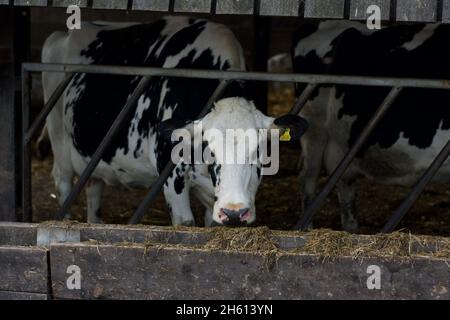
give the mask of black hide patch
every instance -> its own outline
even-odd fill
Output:
[[[450,44],[448,40],[450,36],[450,25],[441,25],[435,29],[434,34],[418,47],[410,51],[400,47],[413,39],[415,35],[423,29],[426,25],[405,25],[386,28],[365,36],[355,29],[349,29],[338,36],[333,42],[333,63],[330,69],[320,65],[319,59],[313,50],[307,57],[295,57],[295,72],[302,73],[324,73],[369,76],[427,78],[446,79],[450,78]],[[395,144],[403,133],[409,144],[421,148],[426,148],[430,146],[438,129],[450,130],[450,91],[446,90],[422,89],[404,89],[368,140],[360,155],[370,146],[378,144],[383,148],[388,148]],[[336,85],[336,98],[343,98],[343,106],[339,112],[340,120],[345,116],[358,116],[353,124],[348,142],[352,146],[376,110],[382,103],[391,88]]]
[[[181,194],[183,192],[185,185],[185,170],[182,168],[177,168],[176,171],[176,175],[174,181],[174,188],[177,194]]]
[[[211,179],[212,182],[214,187],[217,187],[220,183],[220,179],[221,167],[222,169],[221,165],[219,165],[215,163],[216,164],[211,165],[208,167]]]
[[[135,159],[141,155],[143,140],[152,135],[157,135],[155,149],[158,162],[158,170],[161,171],[170,158],[170,146],[159,137],[158,128],[165,110],[169,108],[173,110],[173,117],[186,122],[195,119],[219,83],[217,80],[210,80],[154,77],[142,98],[150,100],[150,105],[140,116],[134,111],[101,159],[109,164],[119,148],[126,153],[133,152]],[[92,59],[94,64],[162,67],[167,58],[178,54],[195,41],[204,30],[208,22],[204,20],[190,19],[188,24],[168,40],[161,34],[167,22],[163,20],[148,24],[138,25],[116,30],[99,32],[96,40],[80,52],[81,56]],[[102,140],[138,83],[137,77],[89,74],[84,76],[77,76],[70,86],[70,90],[77,90],[81,85],[85,89],[65,108],[73,111],[73,124],[74,128],[73,141],[78,152],[85,157],[91,157]],[[176,68],[210,69],[225,70],[230,69],[230,63],[219,58],[215,61],[210,48],[200,52],[194,47],[178,61]],[[129,131],[137,131],[140,137],[134,150],[129,150]],[[233,85],[224,96],[240,96],[244,90],[241,85]],[[161,97],[164,82],[169,90],[165,96]],[[135,117],[138,121],[136,126],[130,125]]]

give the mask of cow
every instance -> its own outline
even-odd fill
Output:
[[[295,34],[292,49],[295,73],[306,73],[369,76],[450,79],[450,46],[447,40],[450,36],[450,26],[442,24],[397,25],[371,31],[363,23],[346,21],[324,21],[319,23],[302,25]],[[444,90],[407,88],[402,91],[337,185],[337,189],[341,210],[341,220],[344,231],[356,232],[358,228],[354,182],[357,177],[362,175],[376,182],[410,187],[417,181],[450,138],[450,91]],[[321,85],[311,96],[301,115],[310,122],[310,128],[302,139],[303,167],[300,175],[303,209],[311,204],[316,191],[317,180],[323,167],[331,174],[365,127],[369,120],[388,94],[390,88],[341,85]],[[445,183],[450,181],[450,160],[447,160],[435,178],[434,183]],[[299,95],[306,85],[299,85],[297,89]]]
[[[271,73],[292,73],[293,71],[292,61],[292,57],[290,53],[281,53],[273,56],[268,60],[267,71]],[[293,89],[293,84],[289,83],[270,82],[270,88],[273,90],[280,90],[284,88]]]
[[[262,114],[246,96],[245,86],[236,82],[227,89],[221,100],[216,102],[213,110],[202,119],[195,119],[218,85],[219,80],[153,77],[145,91],[139,98],[134,111],[102,157],[86,188],[88,223],[101,223],[100,211],[102,191],[105,185],[123,185],[129,187],[150,187],[171,159],[172,141],[166,137],[168,129],[175,123],[178,129],[191,127],[200,120],[205,128],[213,128],[223,132],[229,129],[252,129],[287,128],[295,119],[289,117],[282,119],[275,119]],[[54,33],[46,40],[42,54],[42,62],[49,63],[113,65],[225,70],[245,70],[245,61],[242,48],[232,32],[226,26],[205,20],[186,17],[167,17],[150,23],[119,24],[104,22],[83,23],[81,30]],[[61,205],[71,191],[74,177],[81,174],[116,117],[139,82],[139,77],[118,75],[80,74],[75,76],[47,120],[47,128],[54,157],[54,163],[52,173]],[[163,192],[169,209],[173,225],[192,226],[196,224],[190,205],[190,190],[206,208],[205,225],[248,225],[256,220],[255,195],[261,180],[262,162],[233,165],[217,161],[210,163],[189,163],[181,158],[172,174],[165,183]],[[47,100],[65,75],[43,72],[44,93]],[[217,154],[220,147],[213,139],[203,135],[202,146]]]

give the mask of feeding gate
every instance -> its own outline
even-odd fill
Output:
[[[26,63],[27,56],[22,50],[27,46],[20,42],[21,27],[16,23],[24,20],[15,7],[35,6],[62,7],[74,4],[91,9],[155,11],[159,12],[270,16],[292,16],[306,18],[365,19],[367,6],[376,2],[382,9],[382,19],[394,22],[429,22],[450,20],[450,1],[391,1],[337,0],[283,1],[282,6],[276,1],[184,1],[180,0],[150,1],[16,1],[0,1],[0,20],[5,26],[0,34],[0,102],[4,111],[0,128],[4,150],[0,157],[0,220],[25,222],[0,224],[0,265],[6,276],[0,277],[0,298],[138,298],[228,298],[232,299],[279,298],[449,298],[449,294],[448,239],[440,238],[428,239],[402,235],[369,237],[314,233],[308,234],[271,232],[264,229],[246,230],[257,244],[251,248],[221,247],[217,242],[225,242],[240,236],[234,231],[175,230],[170,228],[71,225],[63,224],[27,224],[31,221],[30,142],[76,73],[93,73],[140,76],[141,80],[94,155],[58,214],[59,219],[70,208],[99,162],[103,153],[153,76],[200,78],[222,80],[203,110],[203,116],[230,82],[236,80],[308,83],[291,112],[297,115],[316,87],[322,84],[343,84],[391,87],[392,89],[365,129],[311,205],[302,216],[296,228],[304,229],[345,171],[380,120],[404,88],[450,89],[449,81],[416,79],[236,72],[86,65],[67,65]],[[66,72],[66,78],[57,88],[31,126],[29,112],[30,90],[30,72]],[[450,141],[442,150],[433,163],[383,229],[385,233],[392,232],[425,187],[450,155]],[[129,223],[138,224],[175,166],[169,163]],[[379,267],[384,281],[390,279],[390,283],[379,290],[373,290],[366,285],[367,274],[373,266]],[[83,276],[83,285],[79,290],[67,287],[68,267],[77,266]],[[389,243],[399,250],[396,257],[386,257],[382,249],[389,249]],[[329,243],[334,255],[317,243]],[[337,243],[347,243],[346,250],[333,246]],[[21,99],[21,113],[17,108]],[[130,279],[130,270],[135,271]]]

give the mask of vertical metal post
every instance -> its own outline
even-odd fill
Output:
[[[267,69],[269,57],[270,29],[270,17],[263,17],[256,15],[254,18],[254,50],[253,59],[254,71],[267,72]],[[268,83],[264,81],[265,82],[254,82],[249,84],[254,91],[254,97],[257,108],[264,113],[267,114],[268,108]],[[259,6],[257,6],[255,12],[259,13]]]
[[[28,130],[24,130],[24,143],[26,144],[30,143],[33,138],[37,133],[43,126],[47,117],[53,109],[56,104],[59,100],[66,89],[76,74],[69,73],[65,78],[58,86],[46,103],[45,105],[38,115],[36,119],[29,128]],[[22,87],[24,87],[24,84],[22,80]],[[27,97],[23,94],[24,98]]]
[[[399,223],[404,217],[411,208],[417,199],[426,187],[437,173],[444,163],[448,158],[450,154],[450,139],[442,150],[412,190],[404,201],[399,207],[382,230],[382,233],[389,233],[393,232]]]
[[[131,219],[129,220],[128,224],[137,224],[141,222],[145,214],[148,210],[156,197],[163,187],[168,178],[175,168],[177,164],[170,161],[169,162],[159,176],[144,199],[141,203]],[[203,118],[211,109],[215,101],[217,101],[223,93],[227,87],[230,81],[222,80],[198,116],[199,119]]]
[[[109,146],[111,142],[122,127],[129,114],[133,111],[136,103],[139,98],[147,88],[150,81],[150,77],[143,77],[128,100],[126,104],[119,114],[111,127],[102,141],[85,169],[71,192],[58,212],[56,216],[60,219],[63,219],[67,212],[82,190],[96,168],[102,157],[105,151]]]
[[[30,143],[32,139],[37,132],[43,125],[48,115],[52,110],[73,78],[73,74],[68,75],[60,85],[56,89],[38,116],[29,129],[30,125],[30,115],[31,77],[30,73],[24,68],[22,68],[22,134],[21,148],[22,148],[22,202],[22,218],[24,222],[32,222],[32,192],[31,169],[31,148]]]
[[[308,84],[306,88],[305,88],[293,107],[289,113],[293,115],[297,115],[301,112],[307,101],[311,95],[318,86],[317,84]]]
[[[17,131],[15,124],[16,115],[15,100],[15,75],[13,45],[13,10],[12,6],[2,6],[0,9],[0,111],[2,116],[0,118],[0,143],[1,147],[0,158],[0,221],[17,221],[16,208],[16,201],[19,191],[20,179],[17,174],[18,168],[17,169],[15,139]]]
[[[382,104],[377,110],[366,127],[360,135],[355,143],[335,170],[327,182],[325,186],[304,213],[295,227],[295,229],[305,230],[315,214],[321,206],[326,198],[350,165],[353,160],[370,135],[401,92],[402,88],[395,87],[389,93]]]
[[[23,68],[22,71],[22,140],[21,148],[22,146],[22,220],[25,222],[32,222],[32,197],[31,174],[31,152],[29,143],[25,143],[25,138],[29,126],[30,118],[30,105],[31,83],[31,78],[30,73]]]
[[[17,114],[15,124],[17,128],[16,133],[16,163],[18,163],[16,171],[16,179],[22,183],[21,189],[18,184],[18,189],[16,203],[22,207],[22,215],[18,218],[25,222],[32,222],[31,192],[31,160],[30,149],[23,155],[22,143],[26,130],[24,126],[29,124],[31,93],[31,74],[23,72],[22,64],[30,59],[30,44],[31,40],[30,11],[30,7],[16,7],[14,11],[14,47],[15,69],[16,79],[24,77],[21,82],[23,86],[18,86],[16,90],[15,108]],[[20,118],[19,111],[25,112]],[[24,206],[24,200],[27,200],[26,206]],[[15,82],[19,85],[19,80]]]

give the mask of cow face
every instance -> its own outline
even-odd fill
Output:
[[[195,165],[195,172],[203,172],[209,177],[210,193],[214,194],[213,220],[220,225],[237,226],[252,224],[256,219],[255,197],[264,171],[265,160],[273,160],[279,156],[278,152],[273,152],[275,148],[269,148],[279,141],[279,130],[289,128],[290,136],[299,137],[298,132],[304,132],[307,126],[306,121],[297,116],[290,116],[277,119],[265,116],[257,109],[253,103],[241,98],[227,98],[218,102],[210,113],[202,119],[185,127],[191,134],[194,148],[188,148],[184,151],[194,150],[190,157],[190,162]],[[180,141],[179,137],[172,136],[172,141]],[[270,152],[270,158],[262,158],[263,154],[268,155]],[[201,154],[201,161],[195,156]],[[179,149],[174,153],[179,155]]]

